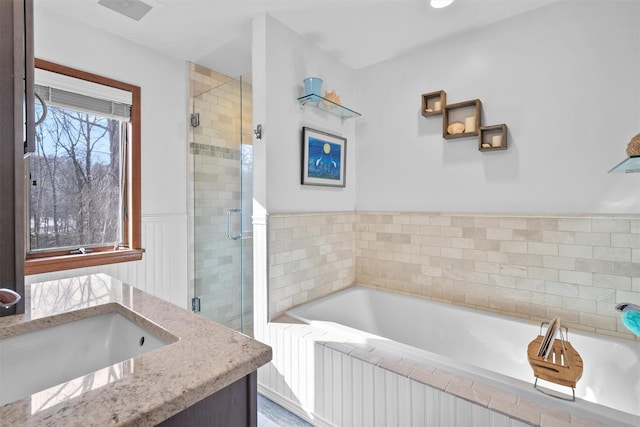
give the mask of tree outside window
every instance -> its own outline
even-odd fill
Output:
[[[30,232],[29,241],[31,250],[71,247],[85,247],[122,243],[120,205],[120,160],[121,121],[116,119],[50,106],[45,120],[36,130],[36,152],[30,156]]]

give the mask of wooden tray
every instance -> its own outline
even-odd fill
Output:
[[[544,337],[540,335],[529,344],[527,352],[529,361],[534,373],[535,377],[568,387],[575,388],[577,381],[581,378],[583,371],[583,362],[581,357],[568,341],[563,341],[555,338],[551,352],[546,360],[537,354]]]

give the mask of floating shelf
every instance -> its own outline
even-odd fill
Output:
[[[443,114],[443,110],[446,105],[446,93],[443,89],[439,91],[433,92],[422,95],[422,105],[421,112],[424,117]],[[439,102],[439,109],[436,109],[436,103]]]
[[[630,156],[617,165],[615,167],[608,171],[608,173],[640,173],[640,155],[633,155],[635,156]]]
[[[443,90],[421,94],[421,114],[426,117],[437,115],[442,115],[442,135],[444,139],[451,139],[477,137],[477,146],[479,151],[489,151],[504,150],[508,149],[507,140],[507,128],[506,124],[483,126],[481,117],[482,105],[481,101],[477,99],[446,105],[447,93]],[[440,104],[441,110],[436,110],[436,103]],[[637,168],[640,173],[640,155]]]
[[[478,130],[481,124],[481,113],[482,103],[479,99],[466,101],[444,106],[443,109],[443,139],[454,139],[474,136],[478,136]],[[462,123],[462,126],[465,126],[465,121],[473,119],[474,123],[473,130],[469,132],[465,127],[464,132],[458,133],[449,133],[448,129],[451,124],[455,122]]]
[[[478,141],[478,147],[479,151],[486,151],[507,150],[507,128],[506,124],[498,124],[500,125],[485,126],[481,126],[479,130]],[[489,148],[485,146],[489,144]],[[495,137],[501,137],[499,138],[493,138]]]
[[[306,105],[310,105],[321,110],[341,118],[343,120],[351,118],[360,117],[361,114],[340,104],[338,104],[324,97],[314,94],[310,94],[297,98],[297,99],[303,109]]]

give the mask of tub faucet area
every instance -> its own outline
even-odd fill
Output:
[[[621,312],[621,320],[625,327],[626,327],[631,331],[638,336],[640,336],[640,305],[625,302],[617,305],[616,310]]]
[[[625,303],[621,303],[616,306],[616,310],[623,312],[633,311],[640,312],[640,305],[624,302]]]
[[[4,288],[0,288],[0,307],[5,308],[9,308],[17,304],[21,299],[21,295],[16,292],[10,289]]]

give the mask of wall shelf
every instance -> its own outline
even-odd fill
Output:
[[[444,106],[443,109],[443,139],[452,139],[476,136],[478,135],[478,129],[481,124],[481,111],[482,105],[480,99],[466,101]],[[448,127],[454,122],[458,122],[465,125],[464,132],[460,133],[449,133]],[[474,123],[473,127],[471,131],[468,130],[465,121],[468,125],[468,119],[473,119]]]
[[[343,120],[351,118],[360,117],[361,114],[340,104],[338,104],[324,97],[314,94],[310,94],[297,98],[301,109],[304,109],[306,105],[310,105],[321,110],[341,118]]]
[[[489,151],[505,150],[508,148],[507,141],[507,128],[506,124],[482,126],[482,102],[478,99],[470,100],[447,105],[446,101],[447,93],[443,90],[421,94],[421,114],[425,117],[437,115],[442,115],[442,137],[447,140],[461,138],[476,137],[478,150],[482,152]],[[639,157],[636,171],[640,173],[640,155]],[[441,110],[436,110],[436,102],[440,103]]]
[[[481,126],[479,130],[478,141],[478,147],[479,151],[486,151],[507,150],[507,128],[506,124],[498,124],[500,125]],[[500,138],[493,138],[498,137]]]
[[[422,103],[421,112],[424,117],[443,114],[443,109],[446,105],[446,93],[443,89],[439,91],[423,94],[422,95]],[[436,103],[439,102],[439,109],[436,109]]]
[[[607,172],[609,173],[640,173],[640,155],[633,155],[624,160],[613,168]]]

